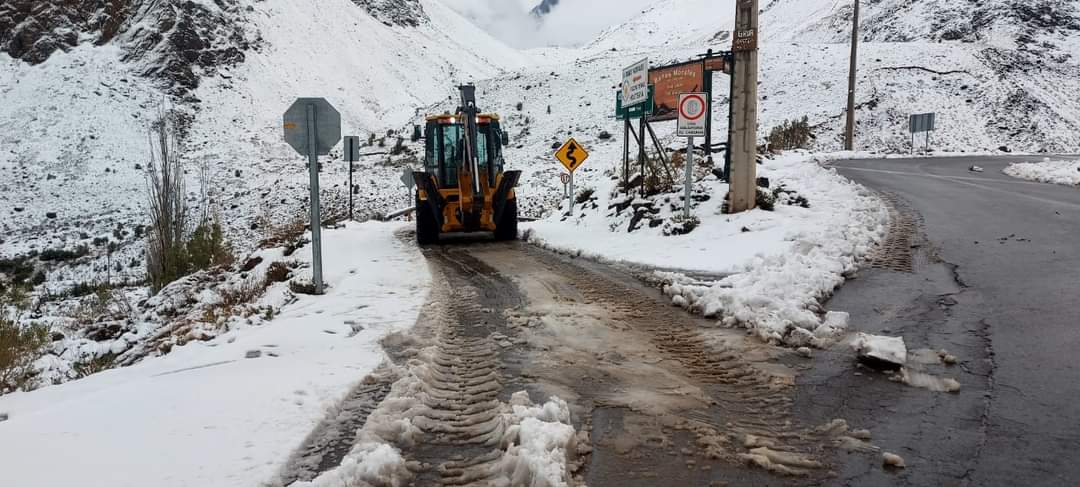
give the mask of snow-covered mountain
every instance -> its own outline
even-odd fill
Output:
[[[146,166],[150,120],[162,107],[183,114],[183,155],[191,165],[189,188],[199,188],[198,166],[208,167],[207,189],[231,239],[242,252],[253,247],[263,233],[262,223],[302,213],[307,206],[307,175],[303,159],[281,141],[280,116],[296,96],[325,96],[342,112],[344,133],[381,138],[390,146],[425,113],[454,109],[457,83],[478,81],[482,108],[502,113],[515,138],[509,163],[525,171],[521,198],[533,216],[552,211],[560,198],[559,167],[550,157],[551,146],[573,135],[593,151],[593,159],[578,174],[580,188],[604,179],[621,158],[612,107],[620,68],[647,55],[655,65],[691,59],[707,50],[729,47],[735,0],[662,0],[605,31],[582,49],[515,50],[485,33],[442,0],[320,0],[316,5],[285,0],[168,1],[164,0],[46,1],[14,0],[0,8],[0,259],[86,245],[90,254],[67,263],[33,262],[48,273],[46,288],[56,294],[86,282],[141,280]],[[918,2],[886,0],[865,4],[860,77],[858,145],[861,149],[907,152],[907,115],[927,111],[939,113],[934,148],[952,151],[1080,151],[1080,103],[1073,94],[1080,85],[1080,33],[1075,1]],[[785,120],[808,116],[816,132],[816,149],[839,149],[846,88],[850,3],[831,0],[773,0],[763,4],[760,136]],[[415,160],[379,155],[363,161],[355,175],[360,215],[405,207],[412,202],[397,176]],[[332,210],[340,209],[348,193],[346,169],[338,153],[324,160],[323,199]],[[727,127],[726,92],[714,92],[714,126],[720,135]],[[672,124],[657,124],[657,134],[668,147],[676,144]],[[575,3],[561,2],[549,17],[572,14]]]
[[[910,143],[906,120],[911,113],[937,112],[938,128],[931,141],[936,150],[957,151],[1005,150],[1033,152],[1071,152],[1080,147],[1080,104],[1075,97],[1080,71],[1075,55],[1080,54],[1080,18],[1075,1],[1057,0],[1026,2],[1007,0],[972,2],[888,0],[864,3],[862,15],[858,109],[858,146],[867,150],[906,152]],[[807,115],[817,127],[817,146],[830,149],[839,148],[845,100],[852,3],[829,0],[774,0],[762,3],[761,134],[786,119]],[[633,19],[604,31],[589,47],[593,49],[645,52],[659,48],[725,49],[729,44],[734,17],[734,0],[663,0]],[[724,103],[727,97],[717,96],[717,103]]]
[[[287,0],[232,0],[217,2],[167,2],[146,0],[125,2],[5,2],[0,20],[4,26],[0,59],[0,143],[5,148],[0,155],[0,226],[4,234],[0,255],[10,256],[47,248],[89,245],[97,237],[127,233],[119,251],[125,266],[142,252],[129,224],[141,222],[149,120],[160,106],[180,111],[186,120],[185,157],[193,164],[208,164],[215,204],[234,230],[250,229],[261,206],[302,209],[306,184],[304,162],[280,142],[280,116],[297,95],[326,96],[343,115],[344,131],[365,136],[410,128],[418,109],[453,95],[455,84],[487,78],[524,65],[526,57],[486,35],[438,1],[324,0],[316,9]],[[407,199],[404,191],[381,183],[395,179],[400,169],[371,164],[359,178],[363,196],[378,210],[400,207]],[[324,182],[327,192],[345,194],[343,166],[329,163]],[[90,266],[63,281],[86,279],[103,270]],[[188,187],[199,187],[194,177]]]

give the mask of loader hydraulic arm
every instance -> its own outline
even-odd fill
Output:
[[[461,210],[466,219],[478,218],[484,203],[484,194],[481,188],[478,147],[477,140],[478,135],[477,118],[479,111],[476,105],[475,85],[464,85],[459,87],[461,94],[461,106],[459,110],[459,117],[463,120],[464,133],[462,166],[459,171],[459,188],[461,192]]]

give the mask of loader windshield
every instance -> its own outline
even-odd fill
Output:
[[[464,159],[464,126],[460,124],[430,122],[427,131],[425,166],[427,171],[436,175],[440,186],[444,188],[456,188],[458,184],[458,169],[462,166]],[[501,147],[497,128],[488,123],[480,123],[478,127],[477,147],[478,163],[482,174],[487,176],[490,184],[494,184],[496,174],[501,170]]]

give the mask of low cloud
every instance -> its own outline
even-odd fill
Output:
[[[605,29],[632,18],[650,5],[654,4],[656,0],[561,0],[558,6],[540,21],[528,13],[540,0],[441,0],[495,37],[513,46],[522,48],[548,46],[575,46],[587,43]]]

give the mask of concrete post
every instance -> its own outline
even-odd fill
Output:
[[[759,31],[759,0],[737,0],[736,25],[733,48],[735,61],[735,70],[733,77],[732,105],[735,113],[734,123],[730,130],[732,165],[730,181],[729,209],[732,214],[753,209],[756,205],[757,116],[758,104],[758,53],[757,42]]]

